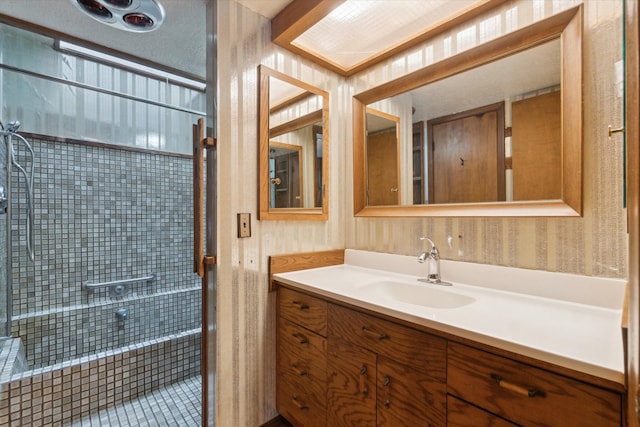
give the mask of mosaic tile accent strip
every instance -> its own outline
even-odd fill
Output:
[[[7,339],[0,342],[0,383],[9,381],[13,375],[24,371],[28,369],[28,365],[26,360],[22,343],[20,339]]]
[[[136,399],[159,389],[200,374],[200,329],[164,339],[130,346],[121,351],[111,351],[31,372],[26,377],[14,376],[10,383],[0,384],[0,425],[11,427],[41,427],[60,426],[92,415],[106,408]]]

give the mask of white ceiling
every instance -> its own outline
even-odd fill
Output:
[[[293,0],[235,0],[239,3],[251,10],[269,19],[273,18]]]
[[[79,10],[68,0],[0,0],[0,13],[29,22],[118,51],[179,70],[204,79],[206,75],[206,0],[157,0],[166,10],[166,19],[162,26],[156,30],[148,33],[135,33],[118,30],[96,21]],[[264,0],[260,3],[277,3],[281,0]]]
[[[558,87],[561,82],[561,47],[559,38],[535,47],[450,77],[429,84],[410,91],[411,105],[415,110],[412,118],[413,122],[423,121],[465,111],[525,95],[538,90]],[[375,116],[367,115],[367,129],[371,132],[391,127],[388,120],[380,120]],[[374,109],[384,109],[380,105],[373,104]],[[408,100],[398,99],[401,105]],[[398,95],[399,99],[408,95]]]
[[[412,92],[412,103],[415,108],[414,121],[426,120],[472,109],[524,95],[530,92],[560,85],[561,79],[561,46],[559,38],[538,46],[430,84]]]

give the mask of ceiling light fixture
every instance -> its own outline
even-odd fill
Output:
[[[148,32],[156,29],[163,23],[165,16],[165,12],[163,7],[155,0],[70,0],[73,5],[77,8],[94,19],[107,25],[123,30],[134,32]]]
[[[272,41],[277,44],[342,75],[349,76],[431,38],[503,4],[507,0],[404,0],[384,1],[362,0],[293,0],[276,16],[271,20]]]

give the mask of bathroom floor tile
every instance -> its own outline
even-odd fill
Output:
[[[66,425],[68,427],[135,427],[161,427],[168,426],[197,427],[201,425],[201,378],[198,376],[176,383],[135,400],[99,412]]]

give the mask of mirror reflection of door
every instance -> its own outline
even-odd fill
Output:
[[[275,142],[271,141],[269,147],[269,153],[270,203],[270,208],[298,208],[302,206],[302,167],[301,163],[302,153],[302,147],[294,145]]]
[[[505,201],[504,146],[504,102],[483,107],[431,120],[427,124],[432,154],[429,158],[429,203],[465,203]]]
[[[322,177],[323,163],[323,133],[322,126],[314,125],[312,128],[314,143],[314,152],[315,152],[313,169],[314,173],[314,183],[313,187],[314,191],[314,207],[322,207],[322,202],[324,190],[324,185]]]
[[[512,158],[513,180],[513,200],[517,201],[534,200],[548,200],[561,199],[562,166],[561,117],[561,92],[557,90],[549,93],[531,97],[512,103]]]
[[[398,159],[398,145],[399,137],[398,132],[399,117],[377,111],[367,107],[366,165],[368,165],[367,172],[367,197],[369,206],[398,205],[400,201]]]
[[[412,124],[412,168],[413,172],[412,176],[413,190],[413,205],[425,204],[425,170],[424,163],[425,159],[424,150],[424,121],[420,121]]]

